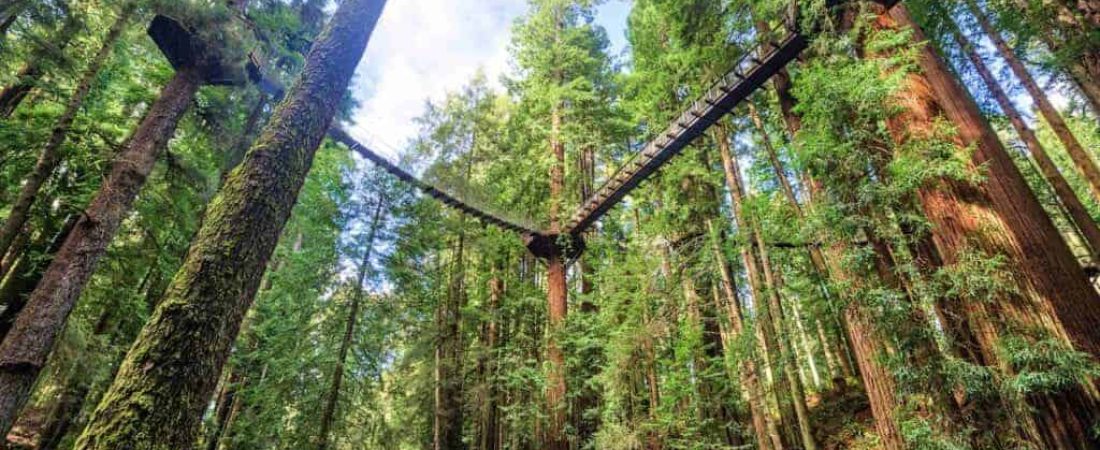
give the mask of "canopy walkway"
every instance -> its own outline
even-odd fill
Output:
[[[376,165],[392,175],[445,204],[484,222],[504,229],[526,235],[538,235],[539,231],[528,225],[520,225],[513,219],[508,219],[486,211],[487,208],[478,208],[435,186],[418,178],[409,171],[401,167],[353,138],[345,131],[336,126],[329,129],[329,137],[336,142],[343,144],[353,151]]]
[[[645,146],[641,152],[636,153],[586,201],[578,209],[564,228],[564,232],[579,234],[590,227],[643,181],[680,152],[751,95],[762,88],[764,84],[808,47],[808,40],[803,34],[792,31],[793,27],[789,24],[783,28],[788,32],[779,42],[763,42],[740,58],[729,72],[713,84],[702,97],[691,105],[663,132]]]
[[[809,46],[809,38],[799,30],[796,17],[792,15],[785,18],[778,34],[763,39],[737,61],[726,75],[716,81],[660,134],[634,154],[577,209],[566,224],[561,234],[577,237],[592,226],[645,180],[748,98],[763,88],[766,82],[792,62]],[[489,207],[466,196],[460,196],[418,176],[356,140],[337,125],[329,130],[329,136],[396,177],[449,206],[489,224],[524,235],[529,239],[553,237],[528,219],[508,217],[504,213],[491,212]],[[283,91],[281,86],[262,76],[254,76],[260,89],[280,99]],[[888,8],[900,0],[875,0]],[[826,0],[828,8],[840,4],[843,0]]]

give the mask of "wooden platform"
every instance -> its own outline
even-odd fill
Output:
[[[177,20],[163,15],[156,15],[151,22],[147,32],[176,71],[186,68],[200,68],[206,83],[214,85],[243,85],[247,80],[243,64],[239,67],[227,66],[222,59],[221,50],[216,43],[203,42],[196,32]]]

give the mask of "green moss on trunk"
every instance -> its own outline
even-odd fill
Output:
[[[312,49],[301,77],[238,168],[231,174],[212,204],[185,261],[165,295],[128,354],[118,374],[75,446],[80,450],[150,450],[191,448],[198,433],[200,420],[245,314],[260,284],[263,272],[286,222],[318,148],[344,94],[384,4],[384,0],[348,0],[342,3],[327,29]]]

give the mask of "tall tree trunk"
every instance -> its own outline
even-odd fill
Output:
[[[40,249],[45,251],[38,257],[32,253],[26,251],[13,265],[10,276],[0,286],[0,304],[5,305],[5,309],[0,314],[0,341],[4,341],[14,325],[16,320],[26,305],[29,297],[40,281],[51,260],[71,233],[79,217],[74,215],[68,217],[56,234],[45,245],[33,246],[30,250]]]
[[[133,136],[128,147],[116,158],[108,177],[43,276],[27,303],[27,309],[20,315],[10,335],[0,346],[0,433],[7,433],[16,415],[27,399],[30,389],[44,365],[57,337],[81,292],[93,273],[97,262],[102,257],[153,168],[159,155],[173,134],[177,123],[189,106],[202,81],[199,72],[185,69],[178,72],[165,88]]]
[[[73,123],[103,64],[107,59],[125,28],[134,10],[133,5],[128,5],[120,14],[110,29],[99,50],[90,62],[62,114],[55,125],[31,173],[25,178],[17,198],[12,205],[8,215],[0,229],[0,255],[5,254],[18,233],[22,230],[41,187],[52,174],[62,159],[61,148]]]
[[[485,353],[482,357],[480,373],[485,384],[485,396],[481,412],[479,438],[479,450],[500,450],[498,436],[499,431],[498,402],[499,392],[496,382],[496,352],[499,336],[498,325],[501,303],[504,292],[505,285],[499,274],[500,269],[495,262],[488,282],[489,286],[488,322],[484,326],[482,341]]]
[[[1022,116],[975,48],[968,39],[954,23],[947,23],[954,38],[970,60],[989,91],[1008,118],[1022,141],[1030,151],[1043,176],[1049,182],[1058,198],[1067,211],[1068,215],[1090,248],[1094,259],[1100,258],[1100,229],[1067,181],[1061,174],[1053,161],[1049,156],[1033,131],[1025,122]]]
[[[978,189],[957,187],[957,192],[922,192],[922,202],[933,225],[933,237],[946,264],[953,263],[967,240],[989,234],[989,225],[1007,240],[986,243],[997,253],[1007,255],[1008,269],[1024,276],[1024,291],[1040,305],[1051,309],[1076,347],[1093,355],[1100,355],[1100,311],[1090,307],[1100,299],[1077,264],[1061,236],[1031,191],[1001,143],[968,94],[957,82],[945,64],[928,45],[922,47],[919,62],[924,74],[908,77],[912,92],[924,94],[907,98],[905,115],[911,120],[895,120],[905,128],[895,130],[904,137],[919,133],[923,124],[941,114],[956,125],[960,145],[975,147],[974,164],[984,166],[988,176]],[[879,17],[887,26],[899,25],[912,28],[918,35],[914,38],[921,42],[925,38],[902,5]],[[981,224],[969,221],[979,218],[988,223]],[[969,207],[962,206],[963,199]]]
[[[384,0],[347,0],[340,4],[328,26],[311,50],[300,78],[239,167],[231,175],[209,209],[208,215],[179,272],[134,344],[115,379],[76,445],[76,450],[141,449],[162,450],[192,447],[201,418],[244,316],[260,284],[265,267],[273,251],[311,165],[315,153],[330,126],[384,5]],[[152,398],[158,408],[147,408]]]
[[[379,227],[385,202],[380,193],[372,219],[365,245],[364,252],[357,278],[357,283],[352,294],[343,338],[339,351],[337,362],[333,372],[331,384],[325,406],[321,418],[319,437],[318,450],[324,450],[328,448],[330,430],[335,417],[348,353],[353,342],[357,319],[364,293],[364,285],[367,275],[370,270],[370,259],[377,231]]]
[[[436,311],[437,336],[436,341],[436,391],[434,421],[434,450],[459,450],[463,448],[462,435],[464,417],[463,410],[463,357],[462,308],[466,294],[465,281],[465,221],[463,216],[455,247],[447,293]]]
[[[555,250],[547,259],[548,313],[549,326],[547,330],[547,358],[550,363],[548,376],[546,397],[549,421],[545,439],[545,447],[549,450],[567,450],[569,446],[565,428],[567,424],[566,398],[565,359],[562,350],[558,344],[556,334],[560,332],[567,316],[567,278],[564,255]],[[550,234],[554,238],[561,230],[561,209],[564,189],[565,147],[562,137],[563,108],[564,104],[556,99],[551,109],[550,149],[552,158],[550,173],[550,208],[549,212]],[[555,39],[560,39],[562,20],[555,20]],[[560,70],[555,73],[555,81],[559,84],[566,82]],[[564,14],[559,10],[555,10],[555,14]]]
[[[1000,360],[1002,339],[1019,332],[1005,329],[1004,324],[1015,324],[1013,328],[1064,339],[1095,357],[1100,349],[1100,312],[1094,308],[1098,298],[1064,242],[993,131],[965,90],[958,84],[951,71],[928,44],[921,44],[919,62],[922,73],[908,75],[899,95],[900,114],[889,120],[888,128],[898,142],[904,142],[914,137],[929,137],[941,115],[957,126],[957,134],[954,138],[959,147],[974,147],[974,166],[984,166],[988,176],[977,186],[950,179],[920,190],[918,196],[926,215],[932,224],[931,235],[936,250],[945,265],[957,264],[965,252],[976,251],[989,256],[1003,256],[1006,270],[1021,282],[1018,291],[998,292],[995,299],[965,299],[954,303],[953,313],[966,318],[978,338],[985,363],[1011,372],[1012,368]],[[1096,400],[1081,388],[1069,387],[1061,392],[1029,395],[1032,405],[1046,426],[1043,445],[1053,448],[1085,448],[1100,444],[1087,431],[1097,416]],[[887,12],[880,10],[874,26],[887,29],[902,27],[912,29],[916,42],[926,42],[924,35],[902,4]],[[1065,442],[1080,443],[1070,447],[1059,446]]]
[[[815,448],[811,429],[803,430],[803,425],[808,425],[804,402],[801,406],[795,404],[800,398],[801,385],[797,377],[797,368],[788,365],[789,360],[783,356],[784,351],[779,329],[782,325],[775,305],[779,304],[775,287],[766,280],[772,278],[761,271],[761,257],[759,253],[763,249],[757,236],[758,231],[753,223],[745,217],[742,208],[745,192],[740,175],[739,164],[731,152],[728,133],[723,123],[715,126],[715,134],[738,229],[746,240],[741,251],[754,301],[758,306],[758,323],[764,338],[765,351],[771,358],[773,380],[780,407],[781,424],[786,428],[785,438],[791,441],[783,443],[788,447],[797,447],[799,442],[807,449]],[[782,365],[782,370],[792,372],[780,375],[778,365]],[[793,386],[797,381],[799,386]]]
[[[802,444],[804,450],[816,450],[816,445],[807,407],[804,387],[799,375],[799,368],[796,360],[794,347],[791,341],[791,332],[788,324],[784,317],[780,295],[781,286],[777,272],[777,268],[772,265],[767,247],[758,224],[752,221],[753,233],[758,250],[766,288],[767,307],[762,309],[763,314],[767,316],[765,320],[769,319],[774,322],[774,327],[780,347],[779,357],[786,377],[791,388],[792,403],[794,407]]]
[[[900,403],[897,397],[897,389],[893,374],[883,364],[881,359],[885,349],[875,330],[875,325],[858,304],[853,303],[845,309],[845,317],[848,331],[858,366],[864,382],[864,388],[867,393],[874,420],[875,431],[879,438],[878,444],[882,450],[903,450],[907,448],[903,440],[898,427],[897,407]]]
[[[770,428],[766,402],[756,367],[755,354],[755,341],[751,339],[745,339],[745,329],[741,307],[741,302],[737,292],[736,283],[725,256],[720,247],[713,225],[708,221],[709,232],[712,236],[712,249],[721,277],[722,290],[729,308],[728,315],[731,327],[735,338],[745,342],[748,350],[739,361],[740,369],[739,373],[741,384],[747,393],[753,429],[757,442],[757,448],[761,450],[767,450],[775,448],[782,448],[781,440],[773,425]]]
[[[840,324],[844,331],[840,338],[846,350],[840,359],[842,366],[847,367],[848,353],[853,357],[870,404],[876,433],[879,438],[879,444],[883,450],[904,450],[906,446],[899,429],[897,386],[894,375],[883,363],[882,359],[888,350],[868,308],[857,298],[846,298],[846,304],[839,319]],[[802,129],[802,118],[794,111],[797,101],[791,92],[792,84],[789,75],[785,69],[772,78],[788,133],[793,137]],[[841,244],[834,244],[830,249],[830,257],[826,258],[820,247],[811,246],[810,251],[811,260],[819,274],[824,274],[840,282],[853,282],[857,281],[847,268],[840,265],[845,249]],[[800,211],[800,205],[791,198],[793,190],[776,156],[771,152],[769,158],[784,188],[784,192]],[[819,183],[806,174],[811,199],[818,197],[815,191],[820,190]],[[750,115],[757,116],[751,108]],[[849,367],[847,372],[854,372]]]
[[[1098,201],[1100,201],[1100,169],[1092,158],[1083,147],[1065,122],[1063,118],[1050,101],[1030,72],[986,16],[972,0],[968,0],[967,4],[971,12],[977,19],[979,24],[985,33],[994,44],[1012,71],[1021,82],[1032,99],[1043,117],[1049,125],[1084,178]]]
[[[547,259],[548,310],[549,326],[546,332],[549,337],[547,348],[547,359],[550,364],[549,373],[547,377],[547,390],[546,394],[549,419],[545,448],[549,450],[569,450],[568,442],[565,432],[567,416],[565,399],[566,395],[565,358],[555,335],[563,330],[567,312],[567,290],[565,261],[560,252],[555,252]]]

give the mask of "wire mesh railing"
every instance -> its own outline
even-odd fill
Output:
[[[761,88],[768,79],[796,58],[808,45],[806,38],[798,32],[793,17],[788,17],[780,28],[780,33],[767,36],[737,59],[730,70],[710,84],[702,96],[689,105],[666,129],[643,147],[641,151],[633,153],[576,211],[564,229],[571,233],[579,233],[590,227],[643,181],[718,121],[722,117],[729,113],[742,101]]]
[[[404,164],[394,161],[357,140],[340,127],[332,127],[328,133],[331,139],[342,144],[392,175],[450,207],[457,209],[481,221],[508,230],[523,234],[540,234],[540,228],[534,221],[509,210],[500,205],[495,205],[479,187],[463,183],[464,187],[438,177],[434,181],[432,176],[426,174],[409,164]]]

